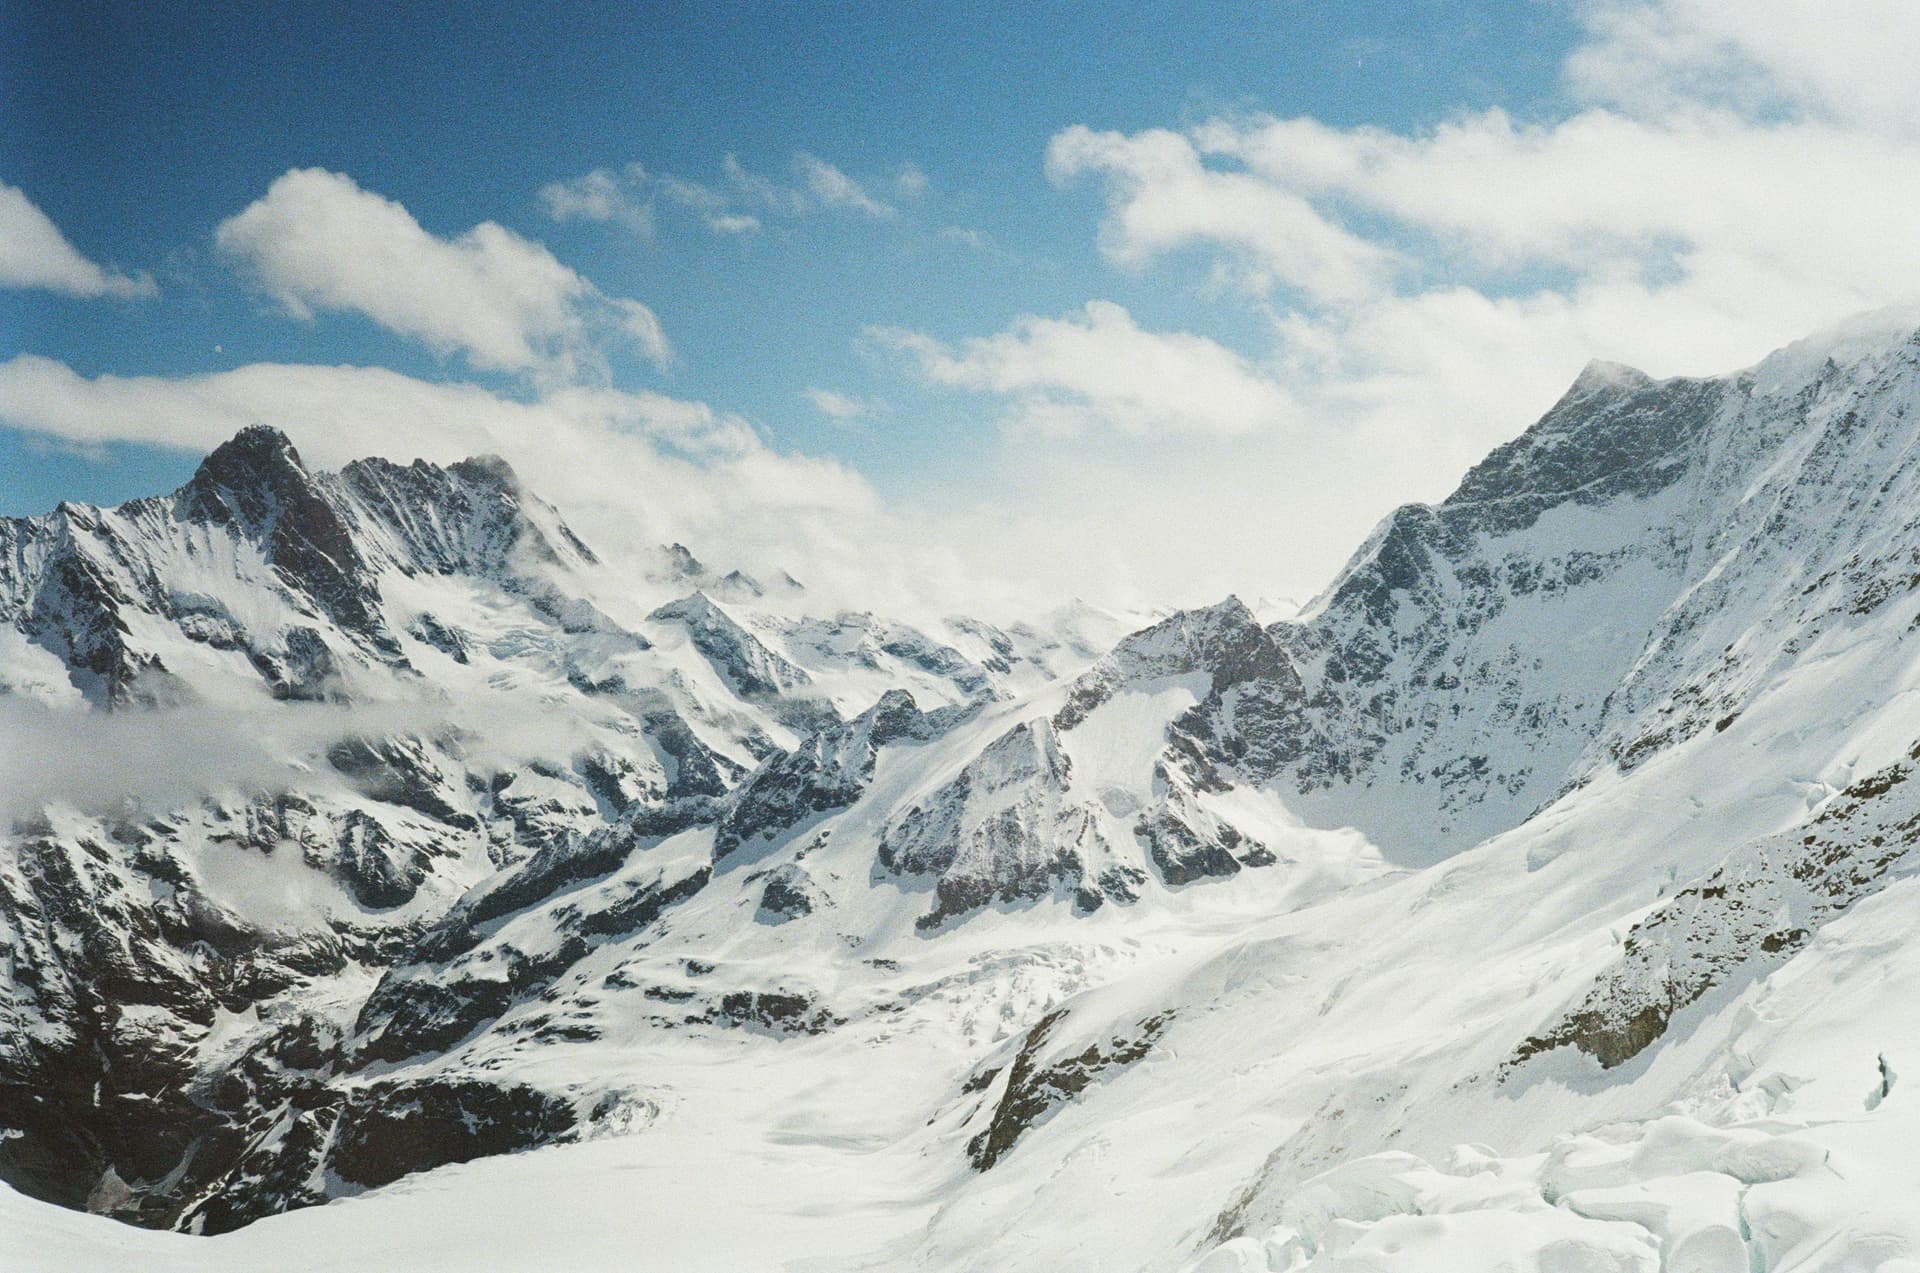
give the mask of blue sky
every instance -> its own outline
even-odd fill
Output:
[[[144,295],[91,297],[48,286],[0,286],[0,359],[50,359],[86,382],[132,376],[153,395],[240,368],[352,365],[535,403],[580,384],[700,404],[751,430],[768,455],[838,460],[868,503],[959,542],[986,524],[1025,527],[976,566],[1016,573],[1049,539],[1106,546],[1105,577],[1124,583],[1127,541],[1143,545],[1140,584],[1165,590],[1195,555],[1215,557],[1195,587],[1307,590],[1396,498],[1436,498],[1479,452],[1525,425],[1587,355],[1627,356],[1661,370],[1714,370],[1903,287],[1846,277],[1766,290],[1766,311],[1720,282],[1717,262],[1756,258],[1785,280],[1817,274],[1815,215],[1749,232],[1709,213],[1715,190],[1752,182],[1750,170],[1714,171],[1651,206],[1588,188],[1597,155],[1630,169],[1669,147],[1805,156],[1811,127],[1910,159],[1895,109],[1854,84],[1814,83],[1766,40],[1730,53],[1715,4],[1273,0],[1236,5],[358,5],[0,6],[0,180],[24,195],[76,253]],[[438,241],[493,222],[589,287],[564,367],[482,354],[456,318],[407,318],[360,282],[315,273],[293,204],[267,198],[283,174],[306,168],[340,177],[315,198],[393,202]],[[192,470],[202,434],[61,426],[45,403],[0,395],[0,513],[38,513],[62,497],[106,502],[167,487]],[[1196,524],[1168,547],[1143,484],[1161,479]],[[658,319],[670,357],[606,325],[625,300]],[[1751,23],[1764,37],[1782,4],[1766,0]],[[1666,342],[1723,313],[1725,331]],[[265,201],[249,234],[220,227]],[[1682,152],[1652,173],[1699,170]],[[1150,366],[1158,381],[1108,392]],[[1308,509],[1295,527],[1274,506]]]

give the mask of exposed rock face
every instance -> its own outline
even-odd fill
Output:
[[[1167,746],[1154,767],[1154,801],[1139,813],[1131,831],[1164,884],[1176,887],[1205,879],[1230,877],[1245,867],[1270,865],[1276,860],[1265,847],[1205,805],[1202,795],[1229,791],[1233,784],[1221,771],[1241,774],[1272,764],[1277,750],[1306,746],[1313,730],[1299,678],[1282,646],[1236,597],[1217,606],[1181,613],[1129,637],[1074,683],[1066,702],[1051,720],[1062,731],[1076,728],[1121,690],[1145,688],[1172,678],[1201,677],[1206,687],[1201,700],[1167,726]]]
[[[259,546],[265,560],[291,589],[308,598],[341,627],[383,653],[398,653],[394,640],[380,621],[378,588],[340,509],[323,495],[285,435],[268,426],[251,426],[211,453],[176,499],[176,514],[189,522],[228,529],[238,538]]]
[[[848,807],[861,798],[872,778],[879,749],[890,744],[929,740],[953,721],[954,713],[922,714],[909,693],[890,690],[870,709],[853,720],[817,733],[793,750],[773,758],[752,773],[734,793],[716,827],[713,852],[717,863],[756,840],[800,828],[812,817]]]
[[[694,647],[708,660],[733,691],[747,698],[770,698],[808,686],[811,680],[805,671],[770,649],[703,592],[697,592],[656,609],[650,617],[654,622],[675,624],[683,628]]]
[[[1095,1043],[1072,1055],[1045,1058],[1052,1035],[1066,1014],[1061,1010],[1044,1017],[1028,1032],[1008,1068],[986,1126],[968,1141],[967,1152],[975,1170],[988,1171],[1014,1147],[1020,1136],[1100,1079],[1146,1057],[1171,1020],[1169,1016],[1156,1016],[1140,1022],[1126,1037]],[[991,1088],[999,1070],[979,1072],[971,1082],[972,1091]]]
[[[1053,715],[1052,724],[1059,730],[1072,730],[1124,686],[1197,672],[1208,678],[1210,715],[1220,714],[1225,694],[1252,683],[1270,683],[1266,693],[1275,698],[1300,697],[1300,681],[1283,649],[1237,598],[1231,598],[1211,608],[1181,612],[1128,637],[1075,681],[1064,706]]]
[[[806,657],[829,659],[883,674],[893,671],[919,672],[955,687],[969,700],[997,697],[992,675],[1010,673],[1015,662],[1031,662],[1004,633],[976,621],[955,619],[953,626],[982,640],[991,652],[978,662],[953,647],[907,625],[889,621],[872,613],[843,611],[829,618],[806,618],[782,624],[782,634],[787,643]]]
[[[27,820],[0,840],[0,1121],[0,1177],[36,1195],[149,1225],[219,1229],[431,1166],[570,1136],[592,1118],[561,1097],[493,1074],[411,1074],[477,1032],[529,1047],[594,1037],[588,1013],[547,1004],[557,981],[608,943],[639,942],[711,879],[706,864],[640,860],[666,838],[720,821],[739,836],[786,831],[843,778],[857,795],[880,747],[930,736],[953,712],[922,713],[900,692],[843,726],[805,671],[699,596],[669,612],[722,674],[711,693],[660,671],[647,636],[618,625],[586,595],[594,553],[497,458],[442,465],[362,460],[335,474],[312,472],[283,434],[253,427],[215,451],[174,495],[0,522],[0,618],[11,630],[0,691],[66,711],[260,702],[265,721],[260,749],[288,762],[278,789]],[[763,887],[770,916],[799,917],[828,901],[798,868]],[[730,1017],[715,996],[703,1019],[725,1027],[831,1022],[832,1014],[786,1014],[778,996]],[[791,753],[773,740],[789,721],[832,739]],[[750,601],[761,586],[736,571],[715,587]],[[500,685],[530,686],[540,708],[489,696]],[[774,762],[741,799],[726,800],[763,756]],[[523,913],[538,914],[539,940],[508,928]]]
[[[1625,935],[1617,958],[1582,999],[1546,1030],[1521,1042],[1508,1066],[1509,1071],[1529,1058],[1562,1047],[1575,1047],[1610,1069],[1634,1058],[1665,1036],[1673,1017],[1715,988],[1761,976],[1805,946],[1813,933],[1857,903],[1920,868],[1920,793],[1911,783],[1920,748],[1917,743],[1908,760],[1871,774],[1841,792],[1802,828],[1742,847],[1705,877],[1683,888]]]
[[[1277,784],[1311,822],[1356,825],[1403,861],[1424,862],[1516,824],[1602,767],[1628,767],[1735,718],[1755,688],[1827,630],[1909,595],[1919,577],[1906,539],[1920,523],[1900,494],[1920,478],[1895,462],[1920,349],[1912,340],[1875,347],[1846,366],[1800,368],[1791,349],[1755,371],[1720,380],[1657,380],[1597,363],[1537,425],[1474,468],[1445,502],[1395,511],[1301,619],[1271,625],[1267,650],[1215,610],[1175,616],[1145,653],[1120,648],[1080,682],[1055,723],[1068,726],[1128,676],[1127,665],[1167,666],[1172,652],[1241,640],[1249,675],[1237,681],[1233,659],[1202,660],[1226,669],[1204,701],[1170,730],[1171,756],[1193,786]]]
[[[1080,889],[1087,880],[1088,861],[1099,844],[1099,833],[1087,811],[1063,799],[1071,767],[1049,722],[1042,720],[1019,724],[991,745],[951,781],[905,811],[883,831],[876,855],[880,869],[893,875],[930,877],[934,882],[936,905],[917,922],[928,930],[989,902],[1013,903]]]
[[[672,908],[698,893],[712,877],[705,865],[688,870],[637,871],[595,891],[579,902],[551,905],[533,941],[497,922],[519,906],[549,900],[534,887],[519,888],[515,879],[460,906],[420,938],[407,963],[389,968],[357,1014],[351,1063],[354,1067],[403,1061],[445,1052],[520,1005],[541,999],[563,975],[605,943],[639,937]],[[536,873],[528,878],[557,886],[551,869],[531,863]],[[609,865],[595,875],[608,875],[619,867]],[[538,1028],[548,1023],[536,1020],[524,1028]],[[618,852],[621,866],[628,852]]]
[[[300,1092],[260,1133],[212,1194],[198,1201],[179,1218],[184,1227],[210,1234],[230,1231],[268,1215],[329,1200],[319,1183],[332,1178],[352,1189],[375,1188],[417,1171],[578,1138],[586,1120],[571,1100],[522,1085],[501,1085],[477,1079],[421,1079],[335,1089],[313,1087]]]
[[[779,923],[809,915],[825,903],[819,886],[805,868],[796,863],[784,863],[766,873],[764,886],[756,912],[756,918],[772,923]]]
[[[358,461],[338,474],[311,473],[283,433],[254,425],[211,453],[186,485],[171,496],[139,500],[110,511],[65,504],[49,515],[0,523],[0,551],[11,565],[0,585],[0,615],[82,675],[74,683],[100,704],[119,706],[172,701],[191,693],[168,669],[166,657],[193,657],[192,645],[244,655],[275,697],[299,700],[341,698],[340,674],[347,663],[365,661],[405,670],[408,661],[380,582],[383,573],[479,576],[510,590],[537,587],[528,570],[592,563],[592,555],[548,507],[523,492],[504,462],[489,457],[442,468],[417,461],[407,468],[379,460]],[[427,615],[421,625],[443,648],[458,648],[460,636]],[[201,589],[187,580],[229,574],[238,588]],[[257,595],[244,619],[232,606],[250,588]]]
[[[0,950],[10,971],[0,1003],[13,1026],[0,1043],[0,1122],[19,1133],[0,1142],[0,1170],[19,1188],[73,1206],[85,1206],[103,1178],[120,1182],[114,1214],[145,1224],[184,1225],[197,1201],[211,1197],[270,1112],[318,1091],[339,1055],[340,1024],[300,1004],[302,991],[354,969],[391,960],[418,928],[399,908],[427,880],[450,867],[444,829],[410,814],[387,824],[365,812],[283,796],[276,800],[147,823],[104,824],[67,818],[13,839],[0,881]],[[292,932],[265,927],[205,890],[197,867],[206,852],[291,876],[324,870],[389,913],[383,918]],[[236,1057],[216,1044],[216,1022],[237,1013],[257,1013],[261,1025]]]
[[[1356,788],[1392,789],[1398,808],[1373,812],[1356,800],[1364,829],[1419,860],[1514,824],[1565,786],[1666,603],[1681,587],[1685,491],[1701,460],[1703,439],[1741,393],[1722,381],[1653,381],[1617,368],[1595,366],[1534,428],[1475,467],[1446,502],[1394,512],[1306,617],[1271,630],[1301,684],[1272,679],[1239,695],[1238,712],[1200,712],[1187,732],[1230,776],[1280,780],[1307,795],[1306,808],[1340,805]],[[1560,616],[1590,609],[1607,615],[1610,642],[1572,651],[1560,637]]]

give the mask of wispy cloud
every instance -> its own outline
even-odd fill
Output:
[[[556,221],[581,220],[616,223],[643,237],[652,236],[655,227],[652,203],[645,197],[647,175],[643,167],[635,162],[619,172],[607,169],[598,169],[571,180],[549,183],[538,194],[550,217]]]
[[[1076,516],[1166,557],[1139,567],[1168,586],[1189,577],[1197,560],[1243,573],[1235,587],[1313,590],[1393,503],[1441,498],[1462,471],[1546,410],[1589,358],[1613,358],[1661,375],[1727,372],[1833,320],[1920,296],[1920,241],[1907,222],[1920,194],[1920,87],[1905,54],[1920,38],[1920,9],[1903,0],[1865,0],[1840,10],[1787,0],[1581,0],[1571,10],[1585,32],[1564,68],[1565,106],[1522,121],[1498,110],[1462,112],[1435,126],[1398,130],[1235,113],[1173,129],[1062,128],[1049,145],[1045,170],[1062,189],[1090,187],[1101,195],[1097,242],[1109,263],[1132,274],[1181,266],[1198,303],[1223,306],[1256,334],[1231,351],[1195,333],[1149,331],[1102,304],[963,340],[876,331],[932,383],[988,398],[1014,428],[1001,434],[1000,473],[1019,533],[1094,551]]]
[[[295,169],[277,179],[262,198],[217,227],[215,242],[293,317],[305,319],[322,310],[357,312],[442,354],[461,353],[476,368],[535,374],[567,382],[591,373],[601,364],[600,341],[619,339],[658,363],[669,359],[669,345],[656,315],[640,301],[607,296],[542,246],[490,221],[448,239],[431,234],[401,204],[361,188],[348,176],[319,169]]]
[[[659,188],[666,198],[699,214],[708,228],[722,234],[757,234],[763,227],[758,217],[733,210],[728,194],[721,190],[696,182],[668,176],[660,179]]]
[[[48,216],[20,189],[0,181],[0,287],[44,289],[82,298],[109,297],[129,298],[155,295],[156,289],[150,276],[125,274],[104,268],[88,259],[76,249]]]
[[[956,225],[946,225],[939,230],[940,237],[950,242],[958,243],[982,252],[994,252],[1000,250],[992,237],[981,231]]]
[[[930,182],[927,176],[916,164],[909,162],[902,165],[896,173],[892,184],[899,197],[910,200],[920,198],[926,191]]]
[[[398,733],[431,736],[458,734],[465,752],[478,764],[515,765],[534,757],[566,756],[593,743],[588,721],[553,710],[524,688],[497,685],[452,700],[428,693],[417,699],[343,705],[276,703],[253,707],[198,705],[108,713],[47,706],[25,697],[0,696],[0,728],[11,744],[0,752],[0,827],[53,806],[93,814],[123,814],[134,808],[157,813],[228,793],[255,793],[297,787],[305,792],[350,795],[354,788],[325,761],[326,748],[342,739]]]
[[[884,220],[897,216],[897,209],[838,167],[808,152],[796,152],[791,161],[792,180],[780,180],[750,169],[731,153],[723,158],[719,180],[705,182],[671,174],[653,174],[637,161],[618,169],[600,168],[575,178],[548,184],[539,195],[554,220],[580,219],[620,224],[644,236],[653,233],[657,200],[694,212],[707,229],[719,234],[746,235],[762,232],[767,218],[795,219],[833,210]],[[904,197],[915,197],[925,186],[925,176],[911,164],[903,166],[894,183]]]
[[[847,394],[838,391],[814,387],[805,390],[805,397],[820,413],[837,422],[847,423],[876,414],[883,409],[883,404],[876,401]]]
[[[1024,317],[1000,333],[950,346],[921,333],[889,328],[869,328],[868,338],[909,354],[926,378],[939,385],[997,395],[1009,403],[1009,424],[1051,435],[1072,435],[1103,427],[1138,435],[1197,433],[1231,435],[1271,430],[1293,419],[1295,408],[1286,391],[1234,352],[1209,339],[1185,333],[1157,333],[1140,328],[1124,307],[1096,300],[1064,318]]]
[[[770,577],[784,568],[807,582],[810,595],[822,604],[874,605],[878,597],[927,606],[937,615],[975,588],[943,540],[888,508],[863,477],[835,461],[780,451],[743,419],[710,406],[653,393],[582,387],[554,388],[525,401],[470,384],[425,381],[381,368],[264,363],[194,376],[84,376],[57,360],[22,354],[0,364],[0,425],[82,445],[127,441],[201,452],[249,424],[267,422],[286,430],[310,465],[331,468],[365,455],[447,462],[478,453],[502,454],[537,493],[554,502],[612,569],[649,561],[658,544],[683,541],[705,557]]]
[[[875,198],[859,183],[835,166],[809,153],[796,154],[794,162],[807,191],[822,207],[850,209],[874,218],[886,218],[895,215],[896,209]]]

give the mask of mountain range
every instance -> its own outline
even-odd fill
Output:
[[[13,755],[0,815],[0,1205],[30,1267],[593,1268],[1408,1270],[1886,1270],[1920,1267],[1920,1187],[1900,1073],[1918,1068],[1920,718],[1920,331],[1881,316],[1806,340],[1729,377],[1665,379],[1594,363],[1537,424],[1475,466],[1446,500],[1391,513],[1317,599],[1277,622],[1231,597],[1204,609],[1124,616],[1077,604],[1018,624],[827,609],[798,580],[719,572],[676,543],[640,568],[608,564],[498,458],[310,470],[283,433],[246,428],[172,494],[0,522],[0,713]]]

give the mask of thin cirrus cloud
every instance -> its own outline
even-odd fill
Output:
[[[308,319],[317,311],[354,311],[443,355],[462,354],[473,367],[568,381],[592,374],[601,364],[600,341],[609,337],[622,340],[655,363],[667,362],[671,350],[655,313],[639,301],[607,296],[540,245],[488,220],[450,239],[429,233],[403,205],[360,187],[348,176],[319,169],[294,169],[274,181],[263,197],[216,228],[216,244],[293,317]]]
[[[795,166],[807,190],[822,207],[848,209],[876,218],[886,218],[895,215],[894,207],[875,198],[861,185],[835,166],[810,154],[802,152],[795,156]]]
[[[898,210],[835,165],[802,150],[792,156],[792,180],[778,180],[748,168],[731,153],[724,158],[719,181],[704,182],[652,171],[636,161],[617,168],[598,168],[580,176],[550,183],[538,193],[543,206],[555,221],[584,220],[620,225],[642,236],[651,236],[656,224],[656,205],[663,202],[692,212],[712,233],[743,236],[764,230],[766,217],[799,218],[827,211],[842,211],[882,220],[896,216]],[[910,164],[903,167],[893,182],[905,197],[915,197],[925,189],[925,175]]]
[[[157,288],[147,275],[129,275],[101,267],[78,251],[49,217],[20,189],[0,181],[0,287],[47,290],[79,298],[132,298],[155,295]]]
[[[1050,436],[1070,436],[1102,428],[1142,436],[1191,433],[1232,436],[1277,428],[1293,416],[1296,407],[1284,389],[1237,354],[1210,339],[1186,333],[1158,333],[1141,328],[1126,309],[1109,301],[1092,301],[1079,312],[1059,318],[1026,316],[1001,333],[950,345],[918,332],[878,327],[868,329],[867,338],[907,354],[925,378],[936,385],[996,395],[1008,400],[1008,425]]]
[[[818,412],[837,423],[850,423],[880,413],[885,406],[877,401],[829,389],[813,387],[806,390],[804,395]]]
[[[636,162],[619,171],[598,168],[578,178],[547,184],[538,194],[550,218],[556,221],[580,220],[616,223],[643,237],[650,237],[656,227],[651,203],[635,196],[635,190],[644,186],[647,178],[644,168]]]

